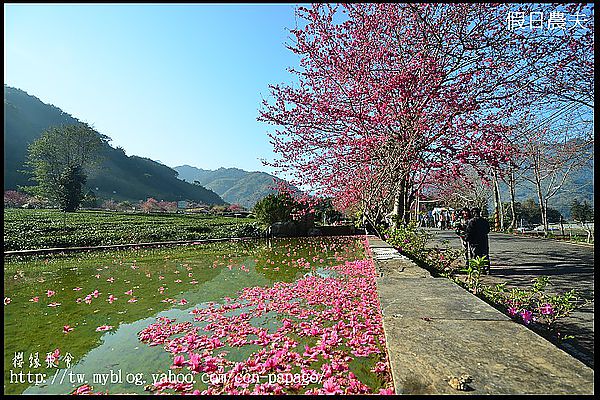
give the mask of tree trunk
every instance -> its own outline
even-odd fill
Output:
[[[402,186],[401,186],[396,194],[394,200],[394,204],[392,214],[393,221],[392,222],[394,229],[398,228],[400,224],[400,216],[404,209],[404,197]]]
[[[411,222],[411,208],[415,200],[415,194],[409,190],[405,189],[405,196],[406,194],[404,205],[404,211],[402,221],[403,224],[406,225]],[[405,185],[405,187],[407,186],[409,185]]]
[[[417,226],[420,226],[420,221],[421,223],[420,216],[420,209],[419,211],[420,206],[419,201],[419,195],[418,190],[417,190],[415,198],[415,219],[417,223]]]
[[[548,206],[548,201],[546,198],[544,202],[543,213],[543,217],[544,229],[546,236],[548,235],[549,231],[548,212],[547,214]]]
[[[540,202],[540,205],[539,205],[541,217],[541,221],[543,226],[544,231],[544,235],[547,236],[548,234],[547,215],[547,211],[545,201],[541,198],[541,194],[539,198]]]
[[[548,233],[548,229],[546,215],[546,209],[545,207],[546,203],[544,200],[542,193],[541,184],[541,183],[540,179],[536,180],[536,188],[538,196],[539,205],[541,217],[542,224],[544,228],[544,234],[546,237]]]
[[[499,208],[500,228],[501,231],[504,231],[504,208],[503,210],[501,195],[499,187],[499,181],[497,177],[496,178],[496,189],[498,201]]]
[[[562,214],[560,216],[560,223],[561,235],[564,239],[564,227],[563,222],[564,222]]]
[[[514,171],[511,171],[509,178],[510,205],[511,211],[511,220],[510,227],[513,231],[517,226],[516,203],[515,194],[516,179],[515,181]]]
[[[406,177],[402,177],[394,200],[394,204],[392,213],[393,223],[394,228],[398,228],[401,224],[406,225],[410,220],[410,207],[414,198],[414,194],[409,194],[408,185],[408,180]]]
[[[492,174],[492,180],[494,199],[494,223],[495,227],[494,227],[496,231],[503,230],[503,215],[498,182],[497,173],[495,169],[493,169]]]
[[[588,229],[587,232],[588,236],[587,237],[587,243],[590,244],[591,242],[592,232],[591,234],[591,229]]]
[[[586,242],[587,244],[591,243],[591,237],[592,235],[591,228],[588,228],[582,221],[582,227],[585,231],[587,235]]]

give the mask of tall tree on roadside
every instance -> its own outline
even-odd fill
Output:
[[[73,212],[78,208],[83,198],[83,188],[87,178],[88,170],[94,167],[101,160],[101,153],[108,139],[86,124],[82,123],[75,125],[66,125],[50,128],[42,133],[41,137],[29,146],[27,165],[31,168],[32,180],[37,182],[37,186],[29,186],[21,188],[29,192],[46,198],[58,205],[64,212]]]
[[[555,127],[540,126],[537,131],[530,133],[528,140],[523,149],[526,161],[524,165],[528,173],[523,175],[525,180],[531,183],[535,188],[538,198],[539,206],[545,233],[548,234],[548,218],[547,213],[549,201],[561,191],[565,183],[574,172],[591,163],[593,159],[593,141],[584,140],[591,135],[587,132],[571,136],[570,131],[578,131],[572,126],[565,126],[561,131]]]
[[[291,30],[295,42],[287,47],[301,57],[299,69],[290,69],[297,79],[292,85],[270,85],[273,102],[265,100],[258,119],[278,127],[269,135],[279,158],[269,164],[295,175],[294,185],[308,184],[319,194],[334,198],[340,208],[358,207],[373,222],[392,211],[400,222],[406,222],[412,205],[428,171],[445,169],[457,175],[463,163],[482,163],[490,167],[508,161],[511,155],[502,152],[503,128],[517,108],[530,104],[537,92],[529,91],[542,75],[556,69],[557,58],[539,49],[560,51],[570,44],[562,41],[556,45],[553,36],[534,30],[515,30],[505,24],[510,11],[527,12],[527,6],[480,4],[361,4],[336,5],[320,4],[298,8],[298,17],[303,25]]]

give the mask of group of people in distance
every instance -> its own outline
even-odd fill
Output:
[[[490,230],[489,223],[486,219],[481,217],[481,210],[476,207],[471,209],[464,207],[460,212],[460,216],[455,220],[454,224],[455,232],[460,237],[463,246],[466,264],[468,267],[470,258],[481,257],[486,256],[487,262],[483,270],[484,273],[490,274],[489,245],[488,238],[488,234]]]

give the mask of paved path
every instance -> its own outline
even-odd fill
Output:
[[[382,311],[387,353],[389,357],[396,394],[593,394],[594,373],[592,369],[522,325],[516,322],[453,282],[443,277],[433,278],[429,272],[399,254],[385,242],[370,236],[369,241],[378,274],[377,289]],[[451,387],[446,379],[449,375],[459,376],[464,373],[473,377],[467,392],[459,392]]]
[[[594,367],[594,254],[593,247],[566,243],[543,238],[521,237],[517,235],[492,233],[489,235],[492,276],[482,276],[484,284],[492,284],[507,282],[508,287],[530,286],[535,277],[544,275],[550,278],[549,289],[558,292],[574,289],[589,302],[572,313],[572,315],[556,323],[560,331],[576,337],[564,342],[563,349],[591,367]],[[457,235],[451,230],[425,229],[429,232],[435,234],[430,245],[442,247],[442,240],[449,240],[449,246],[459,249],[461,245]]]

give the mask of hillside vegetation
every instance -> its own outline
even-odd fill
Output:
[[[237,204],[249,209],[253,207],[258,201],[271,193],[276,192],[273,188],[280,179],[274,176],[264,172],[251,172],[235,168],[220,168],[216,170],[206,170],[186,165],[173,168],[179,173],[179,178],[192,183],[196,181],[201,185],[212,190],[218,194],[228,203]]]
[[[139,201],[150,197],[166,201],[189,200],[207,204],[226,204],[220,196],[202,186],[184,182],[178,179],[176,171],[164,165],[143,157],[126,155],[124,150],[106,144],[102,151],[103,160],[98,168],[90,173],[85,191],[91,189],[99,199],[113,199],[117,201]],[[4,108],[5,118],[4,141],[4,190],[17,190],[19,186],[33,185],[29,175],[24,171],[28,145],[40,137],[43,131],[51,126],[77,124],[78,120],[55,106],[47,104],[19,89],[4,86]]]

